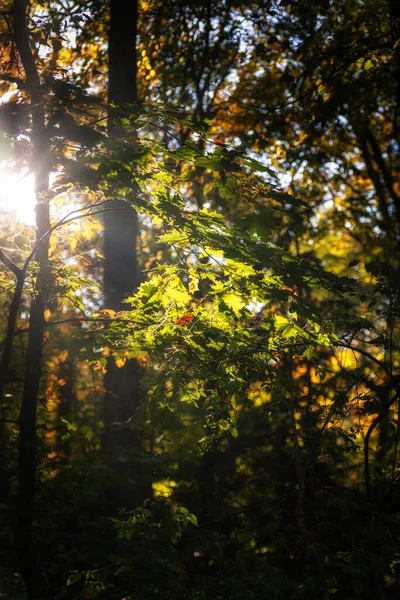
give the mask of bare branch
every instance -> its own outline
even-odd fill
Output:
[[[17,278],[18,279],[22,277],[24,273],[23,274],[23,270],[18,267],[4,252],[0,247],[0,260],[8,269],[14,273]]]

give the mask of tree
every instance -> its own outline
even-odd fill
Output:
[[[26,3],[18,0],[13,5],[12,13],[14,38],[19,60],[25,72],[25,83],[30,96],[30,111],[32,131],[32,162],[35,166],[36,222],[36,239],[35,258],[39,265],[37,289],[32,299],[30,310],[30,329],[28,340],[23,393],[18,423],[20,431],[19,438],[19,453],[18,490],[16,505],[15,542],[22,572],[29,597],[34,598],[42,598],[42,583],[38,569],[32,538],[36,471],[36,420],[39,389],[42,367],[44,313],[46,301],[46,276],[48,279],[48,244],[47,233],[50,227],[49,210],[45,195],[48,191],[49,170],[48,143],[44,112],[42,105],[41,81],[30,45],[29,32],[26,20]],[[9,317],[6,344],[2,365],[2,395],[10,360],[16,317],[20,302],[28,261],[21,270],[3,255],[3,263],[15,273],[17,281]]]
[[[114,460],[111,464],[111,470],[119,464],[117,471],[119,477],[128,480],[130,484],[116,484],[120,491],[111,491],[113,498],[110,502],[110,507],[137,506],[146,494],[140,463],[131,456],[128,471],[121,467],[121,462],[126,462],[126,453],[133,447],[139,450],[138,442],[128,429],[117,429],[114,424],[124,422],[131,418],[140,407],[139,369],[135,359],[119,369],[112,358],[108,363],[105,381],[107,392],[105,397],[104,418],[105,423],[104,444],[105,452],[114,454]],[[137,55],[136,48],[138,9],[136,2],[130,4],[116,0],[110,3],[110,19],[108,41],[109,70],[108,83],[108,102],[116,107],[116,116],[110,111],[108,132],[116,147],[116,154],[121,162],[135,159],[134,131],[126,138],[126,133],[119,123],[124,117],[128,119],[132,108],[138,101],[136,74]],[[138,233],[138,220],[137,215],[131,204],[124,199],[118,199],[109,203],[107,211],[104,215],[104,272],[103,276],[104,302],[106,308],[116,311],[126,308],[126,300],[138,287],[137,243]],[[134,195],[138,192],[133,188],[130,193]]]

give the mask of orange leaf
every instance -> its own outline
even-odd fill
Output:
[[[191,313],[187,314],[178,319],[175,323],[177,325],[185,325],[189,323],[193,320],[193,314],[189,314]]]

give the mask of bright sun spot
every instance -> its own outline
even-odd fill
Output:
[[[33,174],[21,174],[13,173],[5,163],[0,163],[0,217],[1,221],[5,217],[13,221],[15,220],[28,225],[33,225],[35,222],[35,214],[34,207],[35,203],[34,186],[34,178]]]

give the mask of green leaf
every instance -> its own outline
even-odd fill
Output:
[[[274,318],[277,331],[279,331],[286,327],[287,326],[289,322],[287,318],[281,315],[274,315]]]
[[[243,161],[244,164],[249,167],[254,171],[259,172],[263,172],[267,173],[272,177],[277,180],[277,176],[275,172],[269,167],[257,160],[252,158],[245,158]]]
[[[195,159],[195,167],[201,167],[206,168],[212,171],[220,171],[224,170],[222,163],[222,158],[210,155],[208,156],[201,156]]]
[[[78,582],[79,581],[80,581],[82,576],[80,572],[76,571],[75,571],[71,573],[72,574],[68,577],[67,584],[68,586]]]
[[[288,339],[291,338],[296,337],[298,333],[295,324],[291,323],[288,325],[282,330],[281,335],[286,338]]]
[[[193,525],[198,526],[198,521],[197,517],[193,513],[189,513],[187,518]]]

